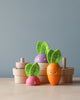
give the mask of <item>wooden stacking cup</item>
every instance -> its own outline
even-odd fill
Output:
[[[14,74],[15,83],[17,83],[21,84],[26,83],[26,81],[27,77],[25,73],[25,69],[21,69],[13,68],[13,76]]]
[[[72,81],[73,74],[74,72],[74,68],[72,67],[66,67],[66,58],[62,58],[62,67],[61,72],[62,70],[61,77],[60,84],[69,83],[73,82]]]
[[[40,67],[40,74],[39,75],[40,83],[48,83],[49,81],[48,80],[47,73],[47,69],[48,63],[38,63]]]

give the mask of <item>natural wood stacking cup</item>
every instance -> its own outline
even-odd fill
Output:
[[[62,70],[61,77],[60,84],[69,83],[73,82],[72,81],[73,74],[74,72],[74,68],[72,67],[66,67],[66,58],[62,58],[62,67],[61,72]]]
[[[40,83],[48,83],[49,81],[48,80],[47,73],[47,69],[48,63],[38,63],[40,67],[40,74],[39,75]]]
[[[26,83],[27,75],[26,77],[25,70],[25,65],[29,63],[27,62],[25,62],[23,57],[22,59],[21,57],[20,62],[16,62],[16,68],[13,68],[13,73],[15,81],[15,83],[17,83],[21,84]]]
[[[13,68],[13,76],[14,74],[15,83],[17,83],[21,84],[26,83],[26,81],[27,77],[25,73],[25,69],[21,69]]]

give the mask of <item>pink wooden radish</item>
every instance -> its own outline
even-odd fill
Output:
[[[40,85],[40,79],[38,78],[40,70],[40,68],[38,64],[39,63],[35,63],[32,65],[33,64],[28,64],[25,66],[25,70],[26,74],[28,77],[26,81],[26,85],[29,86],[33,86]]]

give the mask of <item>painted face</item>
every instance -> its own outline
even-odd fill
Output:
[[[53,63],[52,63],[48,66],[47,71],[48,76],[49,75],[53,75],[51,76],[56,75],[60,75],[61,73],[61,68],[57,65],[59,64]]]
[[[38,57],[37,55],[34,61],[34,62],[43,63],[48,63],[46,56],[46,54],[39,54]]]

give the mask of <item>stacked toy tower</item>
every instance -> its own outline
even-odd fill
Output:
[[[47,58],[47,54],[49,50],[49,44],[48,46],[47,42],[44,42],[38,41],[36,47],[38,53],[39,54],[35,57],[34,62],[37,62],[39,64],[40,68],[40,74],[39,75],[40,83],[48,83],[49,81],[48,80],[47,73],[47,69],[49,62],[48,64]]]
[[[15,83],[17,83],[21,84],[26,83],[27,75],[26,77],[25,70],[25,65],[29,63],[27,62],[25,62],[23,57],[22,59],[21,57],[20,62],[16,62],[16,68],[13,68],[13,72]]]

